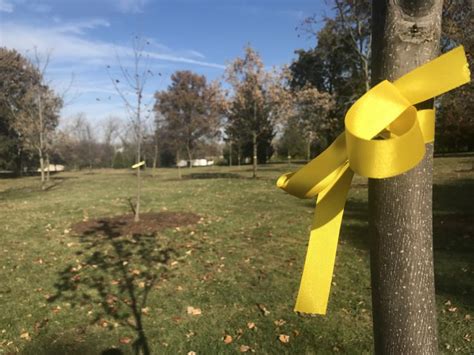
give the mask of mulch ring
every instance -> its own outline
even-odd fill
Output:
[[[144,213],[140,214],[140,222],[134,222],[134,215],[130,214],[86,220],[76,223],[71,226],[71,231],[75,234],[80,235],[103,234],[101,235],[115,236],[139,234],[150,234],[161,231],[165,229],[196,224],[200,221],[201,217],[193,213],[183,212],[160,212],[158,213]]]

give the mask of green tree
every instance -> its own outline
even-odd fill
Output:
[[[437,135],[435,142],[435,151],[440,152],[457,151],[474,151],[474,119],[472,115],[474,111],[474,85],[472,82],[454,91],[443,95],[439,101],[438,116],[436,122],[436,132],[442,133]],[[472,2],[468,0],[445,0],[443,4],[443,16],[442,27],[441,50],[445,52],[459,45],[464,45],[467,54],[470,68],[474,67],[473,53],[474,49],[474,19],[472,15]]]
[[[41,82],[41,76],[38,70],[32,65],[30,61],[13,49],[0,48],[0,169],[9,169],[21,174],[22,168],[22,162],[25,154],[19,134],[14,127],[14,120],[24,109],[25,104],[32,105],[27,103],[27,99],[32,97],[27,95],[32,88]]]

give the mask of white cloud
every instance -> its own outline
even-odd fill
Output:
[[[190,55],[198,58],[203,59],[205,58],[205,55],[200,52],[193,50],[189,50],[185,52]]]
[[[114,45],[113,43],[89,39],[84,35],[86,30],[101,26],[110,26],[107,21],[100,19],[93,19],[88,21],[74,22],[68,24],[48,27],[35,27],[28,25],[18,24],[7,22],[2,25],[2,32],[3,36],[0,39],[0,45],[9,48],[14,48],[22,52],[26,52],[35,47],[41,52],[45,52],[52,51],[53,59],[59,61],[64,60],[77,62],[80,61],[84,64],[109,64],[115,61],[115,52],[124,58],[124,62],[133,55],[132,49],[121,45]],[[152,59],[177,63],[182,63],[219,69],[224,69],[223,65],[215,63],[199,60],[182,55],[176,54],[170,50],[161,52],[149,51],[145,52]]]
[[[54,88],[59,92],[69,84],[71,73],[75,72],[75,78],[71,92],[72,96],[79,94],[80,98],[63,109],[63,117],[83,111],[92,119],[96,121],[112,113],[123,117],[126,113],[123,107],[123,103],[117,95],[106,70],[106,65],[111,65],[112,74],[115,75],[117,68],[117,59],[115,55],[119,55],[123,66],[128,67],[133,64],[133,49],[129,47],[91,38],[88,31],[101,27],[111,26],[105,19],[92,19],[65,23],[59,19],[48,24],[37,27],[33,25],[17,23],[9,21],[2,23],[2,36],[0,36],[0,47],[13,48],[27,55],[32,54],[32,49],[36,47],[40,54],[51,52],[51,61],[46,74]],[[151,44],[144,54],[148,56],[150,69],[155,73],[176,69],[176,63],[208,68],[223,69],[223,65],[206,61],[203,54],[193,50],[174,50],[150,39]],[[149,90],[156,90],[164,87],[165,77],[155,76],[149,82]],[[145,96],[152,98],[153,92],[146,92]]]
[[[117,7],[120,12],[125,13],[142,13],[145,6],[149,1],[150,0],[113,0]]]
[[[0,0],[0,12],[4,12],[11,13],[13,12],[14,8],[13,4],[9,2],[6,0]]]
[[[80,35],[84,34],[87,30],[94,29],[98,27],[109,27],[110,23],[104,19],[98,18],[91,19],[80,21],[72,22],[59,26],[55,27],[54,30],[58,32],[68,33]]]

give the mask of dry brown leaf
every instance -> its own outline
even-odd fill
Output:
[[[129,337],[123,337],[119,339],[119,342],[122,344],[128,344],[133,340]]]
[[[24,340],[30,341],[31,339],[30,334],[27,332],[25,331],[21,333],[20,336],[21,339],[26,339]]]
[[[188,339],[196,335],[196,333],[192,331],[189,331],[186,335],[186,336]]]
[[[276,326],[282,326],[287,323],[286,322],[286,321],[282,319],[278,319],[280,320],[275,320],[274,323]]]
[[[268,310],[264,304],[257,304],[257,306],[264,316],[266,316],[270,314],[270,310],[269,312]]]
[[[289,343],[290,339],[290,335],[280,334],[278,338],[281,343]]]
[[[223,339],[223,340],[225,344],[229,344],[233,342],[233,337],[230,335],[225,335]]]
[[[187,313],[190,315],[197,316],[202,314],[202,312],[200,308],[195,308],[191,306],[188,306],[187,309]]]
[[[34,328],[36,333],[38,333],[41,329],[42,328],[49,322],[49,320],[48,318],[44,318],[43,320],[35,322]]]
[[[245,345],[241,345],[239,349],[241,353],[242,352],[247,352],[251,349],[250,346]]]
[[[149,307],[145,307],[141,309],[141,313],[144,315],[149,315],[150,308]]]
[[[186,354],[189,355],[197,355],[196,352],[192,351],[190,351]]]
[[[449,310],[447,311],[452,312],[456,312],[457,311],[457,307],[451,307],[447,309]]]
[[[253,322],[248,322],[247,325],[248,328],[251,329],[256,329],[256,324]]]

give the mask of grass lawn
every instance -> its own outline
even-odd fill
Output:
[[[275,187],[275,179],[289,168],[285,164],[261,167],[259,179],[253,181],[249,167],[218,167],[185,169],[183,180],[176,180],[176,169],[159,169],[156,178],[146,171],[143,183],[142,212],[192,212],[200,217],[198,224],[165,229],[153,235],[118,236],[111,233],[103,237],[92,233],[75,234],[71,226],[80,221],[130,213],[128,198],[134,196],[135,181],[131,171],[110,170],[86,172],[67,172],[54,175],[50,188],[40,192],[37,178],[0,179],[0,353],[53,354],[132,354],[146,342],[153,354],[207,354],[253,352],[264,354],[321,354],[337,352],[359,354],[372,352],[371,306],[367,225],[367,188],[365,179],[355,177],[346,208],[337,257],[328,313],[325,317],[300,317],[292,311],[300,278],[315,203],[289,196]],[[440,158],[435,160],[434,197],[434,231],[436,286],[440,343],[440,352],[473,353],[474,271],[473,216],[474,178],[472,158]]]

